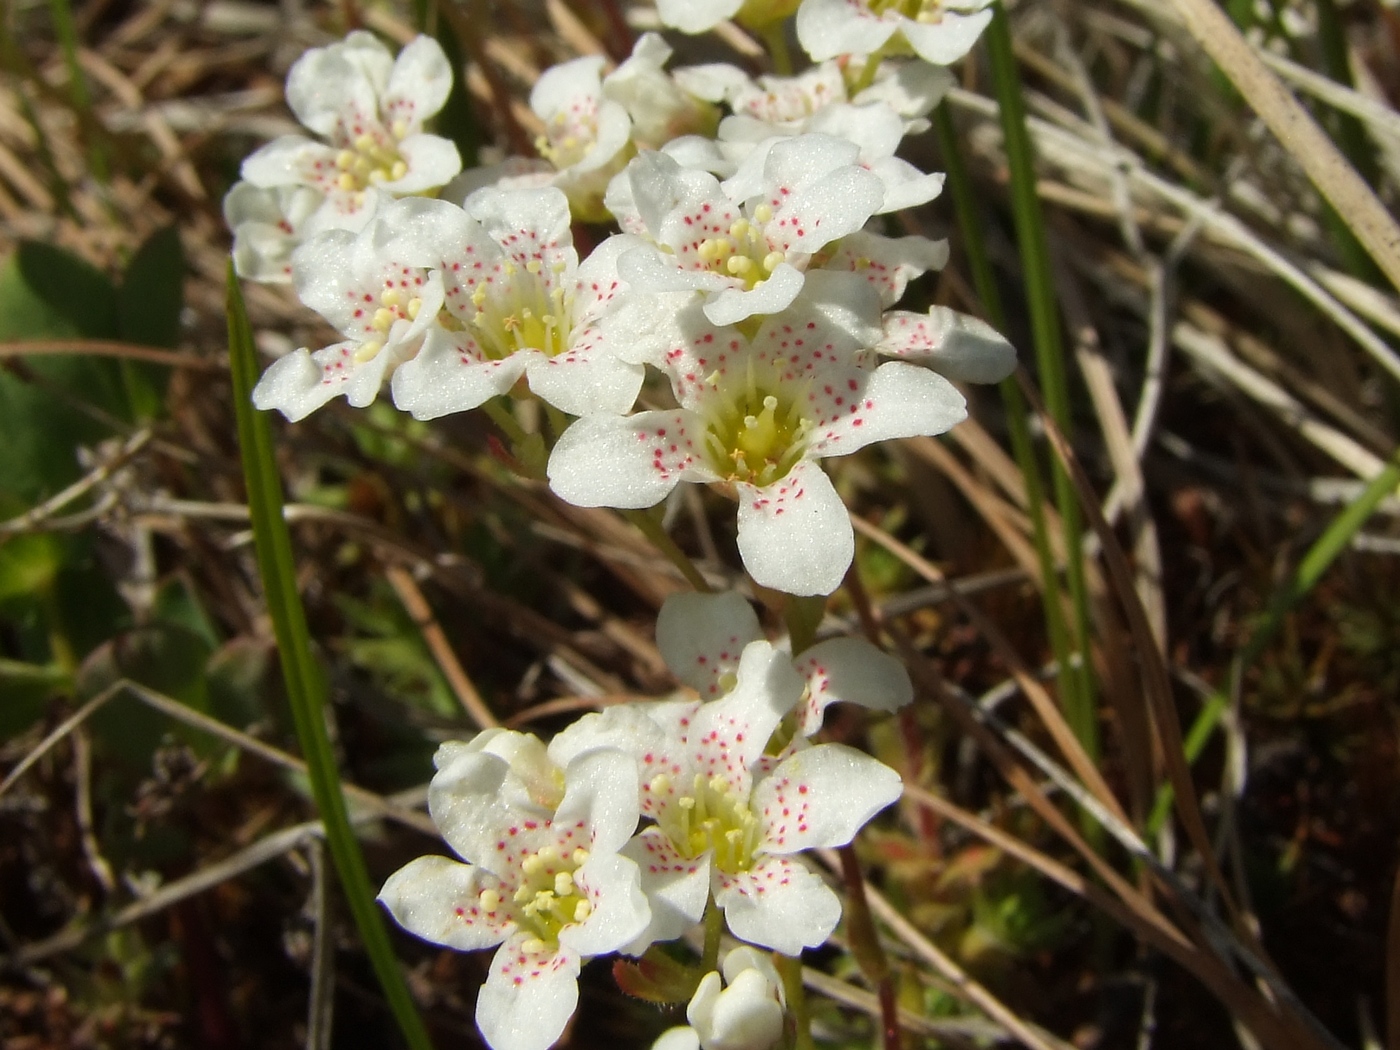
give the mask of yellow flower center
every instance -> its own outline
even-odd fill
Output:
[[[769,205],[761,204],[754,211],[753,222],[746,218],[740,218],[730,226],[727,235],[703,239],[698,246],[699,257],[710,270],[740,279],[749,291],[767,279],[779,265],[788,259],[784,252],[772,249],[761,227],[771,221],[773,213]]]
[[[420,298],[409,294],[392,282],[386,282],[378,300],[379,304],[370,318],[369,325],[380,337],[367,339],[354,353],[355,362],[363,363],[373,359],[382,349],[392,326],[398,320],[415,320],[423,304]]]
[[[713,863],[722,871],[732,874],[749,870],[753,863],[760,836],[759,822],[749,808],[746,798],[740,798],[725,779],[717,776],[707,780],[702,774],[696,773],[688,793],[672,799],[661,814],[660,827],[682,855],[693,858],[713,850]],[[659,795],[669,792],[672,785],[664,773],[651,780],[652,793]]]
[[[781,388],[771,391],[757,385],[751,364],[745,384],[739,389],[722,393],[708,413],[705,448],[712,468],[727,480],[765,486],[785,476],[801,457],[812,423],[802,415],[802,399]]]
[[[531,260],[522,271],[516,263],[508,262],[503,266],[504,285],[479,283],[470,299],[476,311],[467,324],[487,357],[499,361],[520,350],[535,349],[552,358],[566,349],[573,324],[574,295],[557,286],[550,288],[541,275],[544,266],[537,260]],[[564,273],[564,264],[556,263],[555,274]]]
[[[580,847],[567,856],[552,846],[547,846],[525,857],[521,864],[522,882],[508,901],[495,889],[487,889],[478,896],[478,904],[485,913],[495,912],[505,907],[518,926],[534,936],[521,946],[528,955],[557,950],[559,933],[564,927],[587,920],[594,907],[574,881],[576,871],[589,857],[588,851]]]
[[[335,182],[341,190],[348,192],[362,192],[370,186],[403,178],[407,173],[407,164],[396,146],[407,135],[407,127],[403,121],[396,121],[391,128],[392,141],[386,142],[369,134],[362,134],[347,147],[340,150],[335,159],[335,165],[339,172]]]

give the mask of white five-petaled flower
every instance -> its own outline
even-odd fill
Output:
[[[567,413],[624,412],[631,408],[644,377],[641,365],[620,360],[611,350],[597,322],[621,290],[616,270],[617,254],[633,242],[624,237],[605,243],[580,265],[571,241],[569,203],[558,188],[503,190],[487,188],[471,195],[464,210],[441,200],[419,200],[412,203],[413,221],[422,230],[443,290],[442,310],[426,333],[421,353],[394,372],[393,391],[396,405],[423,420],[470,409],[507,390],[524,374],[534,393]]]
[[[767,956],[747,946],[739,946],[728,953],[721,965],[721,972],[710,972],[703,977],[687,1008],[688,1025],[667,1030],[653,1045],[652,1050],[769,1050],[782,1035],[785,999],[782,983],[772,962]]]
[[[324,194],[314,188],[296,185],[262,188],[241,180],[229,190],[222,203],[226,223],[234,235],[232,254],[237,274],[244,279],[265,283],[290,283],[292,279],[291,255],[305,238],[307,223],[324,202]]]
[[[443,186],[461,170],[460,155],[449,140],[422,132],[424,121],[442,108],[451,87],[452,70],[440,46],[430,37],[420,36],[406,46],[396,58],[368,32],[355,31],[340,43],[307,51],[290,69],[286,89],[288,103],[302,124],[325,141],[293,135],[279,137],[244,160],[242,178],[259,187],[308,186],[319,190],[325,198],[308,225],[311,232],[331,228],[357,229],[368,222],[378,198],[368,190],[377,189],[391,196],[417,194]]]
[[[635,830],[638,816],[637,766],[631,756],[607,748],[575,753],[563,767],[564,789],[557,809],[515,804],[498,797],[511,781],[511,764],[498,753],[456,747],[443,753],[430,789],[429,810],[449,845],[467,864],[436,855],[416,859],[390,877],[378,897],[400,924],[419,937],[460,950],[476,950],[500,945],[477,999],[477,1024],[493,1050],[545,1050],[559,1038],[578,1001],[577,977],[584,959],[618,950],[636,938],[648,923],[649,911],[636,864],[618,852]]]
[[[803,0],[795,21],[799,42],[815,62],[846,54],[871,54],[901,43],[927,62],[945,67],[966,56],[991,20],[990,0]]]
[[[707,172],[687,169],[666,153],[646,153],[635,159],[616,181],[628,180],[629,195],[610,191],[608,202],[626,229],[643,230],[650,243],[623,254],[618,269],[639,293],[691,290],[707,293],[705,314],[714,324],[732,324],[757,314],[774,314],[788,307],[798,295],[814,255],[833,242],[860,229],[883,205],[886,190],[880,179],[860,164],[857,144],[830,136],[811,134],[778,141],[723,184]]]
[[[750,642],[764,638],[759,621],[748,602],[735,591],[715,594],[679,593],[666,599],[656,625],[656,643],[669,668],[681,681],[707,699],[722,696],[735,686],[741,653]],[[899,661],[860,638],[837,637],[814,644],[792,660],[794,668],[805,684],[804,694],[794,712],[796,733],[809,738],[821,727],[826,707],[835,702],[850,702],[869,709],[892,712],[909,703],[914,692],[907,672]]]
[[[704,97],[688,90],[685,82],[669,73],[663,68],[674,52],[657,33],[644,33],[638,39],[629,58],[602,80],[602,91],[605,97],[622,105],[631,120],[631,141],[638,149],[659,149],[672,140],[687,134],[712,135],[720,115]]]
[[[823,744],[796,750],[774,765],[765,761],[765,749],[784,716],[798,703],[806,687],[787,654],[756,640],[742,650],[731,690],[717,701],[677,700],[616,706],[576,722],[555,739],[560,754],[612,746],[632,754],[641,780],[642,815],[656,822],[639,833],[623,852],[637,861],[652,910],[648,927],[626,950],[638,953],[653,941],[673,939],[699,921],[711,895],[737,938],[790,955],[823,943],[840,918],[840,901],[795,855],[804,850],[846,844],[871,817],[900,796],[900,776],[871,757],[841,744]]]
[[[738,498],[738,547],[746,569],[763,586],[801,595],[830,594],[840,583],[854,555],[853,533],[845,506],[817,460],[849,454],[873,442],[892,438],[943,433],[965,417],[965,400],[946,378],[897,360],[873,367],[862,359],[880,338],[867,318],[880,315],[873,291],[849,274],[826,274],[813,284],[846,298],[846,308],[804,297],[785,312],[766,318],[751,342],[735,329],[709,325],[692,296],[657,297],[647,302],[667,326],[639,332],[631,351],[666,371],[680,408],[619,416],[587,415],[564,431],[547,464],[551,487],[564,499],[579,506],[648,507],[660,501],[681,481],[727,484]]]
[[[438,274],[427,269],[433,260],[426,247],[423,230],[414,224],[418,199],[400,199],[381,206],[373,222],[355,233],[343,229],[323,232],[298,248],[292,258],[294,280],[302,302],[319,313],[345,336],[343,341],[310,353],[303,348],[281,358],[268,368],[253,391],[253,402],[261,409],[278,409],[295,422],[342,393],[357,408],[374,402],[383,384],[396,367],[418,352],[427,329],[443,305],[443,284]]]

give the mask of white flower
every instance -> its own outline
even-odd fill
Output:
[[[496,1050],[544,1050],[557,1040],[578,1003],[577,977],[584,959],[614,951],[633,940],[647,925],[649,913],[635,863],[618,853],[635,828],[639,811],[636,763],[628,756],[608,749],[576,754],[564,768],[565,789],[557,810],[511,805],[498,797],[511,772],[506,759],[486,751],[457,751],[446,753],[430,787],[429,810],[448,843],[466,864],[438,856],[419,857],[390,877],[378,897],[402,926],[422,938],[460,950],[475,950],[500,945],[477,999],[476,1020],[486,1042]]]
[[[423,230],[415,225],[417,199],[400,199],[380,207],[374,222],[355,233],[345,230],[328,230],[302,245],[292,256],[293,275],[300,299],[338,329],[345,340],[312,353],[303,348],[281,358],[266,370],[253,392],[253,402],[261,409],[277,408],[295,422],[342,393],[356,408],[372,404],[385,380],[397,366],[417,353],[428,327],[444,303],[441,277],[427,268],[432,261]]]
[[[443,284],[443,310],[426,333],[422,351],[393,375],[394,403],[421,420],[470,409],[510,389],[523,374],[535,394],[568,413],[625,412],[632,406],[644,377],[641,365],[622,361],[613,353],[597,322],[622,287],[616,273],[616,256],[634,242],[625,237],[606,242],[580,266],[571,240],[569,204],[561,190],[549,188],[533,190],[482,190],[470,197],[465,210],[439,200],[413,201],[414,222],[429,232],[434,272]]]
[[[901,42],[927,62],[945,67],[965,56],[991,20],[990,0],[912,0],[895,4],[885,0],[803,0],[795,21],[799,42],[815,62],[846,54],[872,54],[888,46],[897,35],[896,46]]]
[[[736,19],[749,28],[759,31],[790,16],[797,7],[798,0],[657,0],[658,14],[663,24],[690,34],[706,32],[725,20]]]
[[[980,383],[998,382],[1010,375],[1016,367],[1016,351],[1001,334],[980,319],[940,306],[931,306],[926,315],[905,311],[888,311],[883,318],[884,335],[874,349],[876,353],[900,358],[925,365],[954,381]]]
[[[687,134],[712,135],[718,120],[718,112],[702,98],[686,89],[686,85],[666,72],[664,66],[674,52],[657,33],[644,33],[637,41],[629,58],[602,80],[602,91],[605,97],[622,105],[630,117],[632,142],[641,149],[659,149],[672,140]]]
[[[722,185],[709,173],[685,168],[665,153],[646,153],[634,160],[626,172],[637,220],[653,244],[623,254],[619,270],[641,293],[694,289],[708,294],[705,314],[714,324],[731,324],[757,314],[774,314],[790,305],[800,292],[813,255],[835,240],[860,229],[882,206],[885,191],[880,179],[859,164],[859,146],[827,135],[805,135],[772,144],[760,160]]]
[[[731,116],[722,121],[719,130],[720,149],[732,160],[743,162],[727,185],[731,192],[742,193],[758,187],[767,149],[787,135],[817,133],[852,142],[858,147],[857,163],[880,179],[885,193],[877,213],[887,213],[927,203],[940,193],[945,178],[942,173],[924,174],[908,162],[895,156],[909,123],[884,102],[871,102],[858,105],[840,102],[826,106],[791,131],[745,116]]]
[[[733,689],[720,699],[620,705],[580,720],[555,739],[562,753],[614,746],[634,756],[642,787],[642,814],[656,822],[636,836],[623,852],[637,860],[651,907],[651,923],[626,950],[638,953],[653,941],[676,938],[700,919],[711,894],[735,937],[791,956],[824,942],[840,918],[840,899],[794,855],[807,849],[844,845],[875,814],[899,797],[900,776],[874,759],[842,744],[824,744],[795,751],[769,770],[763,755],[774,730],[802,696],[804,685],[787,656],[764,641],[754,641],[740,655]]]
[[[677,678],[706,698],[719,697],[734,687],[741,653],[750,642],[764,638],[759,622],[748,602],[734,591],[716,594],[680,593],[668,597],[657,619],[656,638],[661,655]],[[793,660],[794,669],[806,685],[796,712],[798,734],[809,738],[821,727],[826,707],[835,702],[850,702],[874,710],[894,712],[911,701],[913,694],[910,678],[902,663],[861,638],[839,637],[816,643]]]
[[[751,343],[734,328],[716,328],[689,302],[648,301],[671,328],[659,341],[656,328],[639,336],[633,352],[651,354],[649,361],[666,371],[680,407],[623,417],[592,415],[575,422],[557,442],[547,466],[552,489],[574,505],[643,508],[659,502],[681,481],[728,484],[738,497],[738,547],[746,569],[759,584],[794,594],[826,594],[838,587],[854,554],[853,534],[845,506],[817,460],[851,453],[873,442],[898,437],[942,433],[965,417],[964,397],[943,377],[900,361],[872,368],[857,359],[879,340],[865,319],[879,312],[874,293],[848,275],[826,274],[818,286],[847,296],[843,324],[835,322],[843,307],[802,298],[786,312],[765,319]]]
[[[687,1008],[688,1026],[671,1029],[653,1044],[652,1050],[769,1050],[782,1035],[785,999],[781,980],[769,958],[747,946],[741,946],[728,953],[722,965],[723,983],[719,972],[708,972],[702,979]]]
[[[623,167],[630,156],[631,121],[624,106],[604,95],[601,73],[607,60],[591,54],[549,68],[542,74],[530,93],[530,107],[543,122],[546,131],[535,140],[538,153],[556,169],[552,183],[566,193],[578,219],[585,221],[598,221],[608,218],[601,201],[608,182]]]
[[[421,35],[405,47],[396,59],[371,34],[356,30],[341,43],[308,51],[290,69],[286,87],[288,103],[302,124],[326,141],[320,142],[300,136],[283,136],[262,147],[243,162],[242,177],[262,188],[299,185],[316,188],[326,196],[311,223],[312,230],[331,228],[358,229],[369,221],[376,198],[365,191],[374,187],[391,196],[417,194],[446,184],[462,168],[457,149],[449,140],[422,132],[423,122],[442,108],[452,84],[452,71],[438,43]]]
[[[234,236],[232,252],[236,272],[244,279],[266,283],[290,283],[292,279],[291,255],[304,239],[307,222],[325,200],[320,190],[302,186],[284,186],[266,189],[241,180],[228,191],[223,202],[224,218]]]

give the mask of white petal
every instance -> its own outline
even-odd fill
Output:
[[[708,31],[720,22],[734,17],[743,4],[743,0],[657,0],[657,11],[663,25],[669,26],[690,34],[698,34]]]
[[[865,280],[878,294],[882,305],[887,308],[898,302],[910,281],[928,271],[941,269],[947,262],[949,250],[947,241],[937,241],[916,235],[897,238],[890,238],[862,230],[841,239],[830,258],[823,265],[823,271],[848,271]]]
[[[972,48],[992,19],[992,11],[986,11],[964,16],[945,10],[941,23],[923,24],[905,20],[901,25],[902,32],[915,52],[926,61],[937,66],[949,65],[964,57]]]
[[[651,1050],[701,1050],[699,1037],[695,1030],[688,1026],[679,1026],[668,1029],[652,1043]]]
[[[860,638],[844,637],[824,641],[804,651],[795,661],[796,669],[808,682],[808,693],[804,702],[800,731],[809,737],[820,727],[825,707],[834,702],[851,702],[873,710],[895,711],[912,701],[913,691],[908,673],[900,661]]]
[[[777,218],[764,229],[772,242],[786,250],[813,253],[830,242],[861,229],[868,220],[882,208],[885,194],[884,186],[876,175],[861,167],[851,166],[838,169],[794,190],[783,208],[775,210],[789,219],[788,231],[776,230]],[[798,143],[809,136],[791,140]]]
[[[428,420],[476,408],[491,398],[508,392],[532,360],[542,356],[533,351],[520,352],[500,361],[484,360],[476,348],[462,349],[453,334],[434,327],[430,330],[419,353],[396,370],[392,379],[392,394],[395,405],[420,420]]]
[[[565,927],[560,933],[560,944],[586,958],[621,950],[629,946],[650,924],[650,905],[641,885],[638,865],[630,858],[613,853],[596,853],[574,872],[574,881],[592,905],[592,911],[583,921]]]
[[[685,684],[696,690],[704,700],[716,698],[732,685],[741,654],[748,643],[763,636],[757,615],[743,596],[733,591],[714,594],[679,592],[668,597],[659,613],[656,626],[656,643],[668,667]]]
[[[542,73],[532,89],[529,101],[531,109],[546,121],[583,99],[598,99],[601,94],[601,72],[607,62],[602,56],[590,55],[571,60],[548,68]]]
[[[884,337],[876,348],[879,353],[893,355],[922,364],[955,381],[983,383],[998,382],[1010,375],[1016,367],[1016,353],[1010,343],[992,327],[979,319],[942,306],[933,306],[926,315],[902,311],[891,311],[884,318]]]
[[[675,940],[695,926],[702,918],[710,888],[710,855],[706,853],[698,858],[682,858],[667,838],[655,828],[647,828],[623,848],[622,855],[635,861],[640,872],[641,885],[650,904],[650,919],[646,928],[623,950],[626,954],[639,955],[653,942]]]
[[[805,684],[793,668],[789,655],[764,640],[754,640],[744,647],[732,688],[722,699],[701,703],[691,717],[686,739],[692,744],[689,759],[692,770],[708,779],[723,777],[737,798],[747,798],[752,788],[751,768],[757,764],[779,723],[801,698]]]
[[[312,172],[318,162],[327,166],[327,171],[334,168],[334,151],[322,144],[301,136],[285,135],[272,140],[244,159],[240,171],[242,178],[253,185],[265,188],[288,185],[313,185]]]
[[[905,118],[919,118],[929,115],[957,82],[948,69],[918,60],[904,61],[885,59],[881,65],[874,84],[857,95],[853,100],[858,103],[869,101],[883,101]]]
[[[551,488],[561,498],[577,506],[640,509],[656,505],[682,480],[707,480],[714,475],[700,462],[700,451],[693,443],[703,434],[703,423],[692,413],[683,410],[668,412],[644,412],[629,417],[589,416],[576,421],[561,436],[550,457],[547,468]]]
[[[687,1018],[699,1033],[704,1050],[766,1050],[777,1042],[783,1031],[784,1012],[776,997],[775,990],[763,973],[751,968],[738,972],[721,992],[719,974],[711,972],[702,981],[687,1009]]]
[[[822,436],[809,448],[809,455],[824,456],[845,455],[874,442],[895,438],[944,433],[966,417],[966,401],[953,385],[935,373],[901,361],[893,361],[881,365],[872,373],[865,374],[851,398],[847,412],[822,426]]]
[[[393,355],[384,351],[368,362],[356,362],[353,357],[360,344],[354,342],[344,342],[310,353],[304,347],[277,360],[264,372],[253,392],[252,399],[256,407],[264,410],[278,409],[292,422],[298,421],[339,395],[344,395],[357,407],[363,407],[374,400]]]
[[[435,769],[444,769],[463,753],[482,752],[498,756],[508,764],[509,774],[503,783],[505,793],[501,799],[513,807],[535,807],[543,811],[555,811],[563,797],[562,769],[551,760],[544,744],[535,735],[499,728],[492,728],[479,733],[467,742],[449,741],[439,745],[433,760]]]
[[[323,137],[331,137],[337,130],[358,118],[378,118],[377,90],[370,73],[379,63],[387,71],[393,61],[388,51],[368,34],[354,34],[355,39],[342,44],[307,51],[290,69],[286,85],[286,101],[301,123]]]
[[[884,44],[897,28],[897,23],[883,20],[847,0],[805,0],[797,12],[796,27],[799,42],[813,60],[818,62],[844,54],[872,54]]]
[[[854,539],[846,508],[829,479],[815,462],[801,461],[781,480],[761,489],[748,485],[739,485],[738,546],[745,567],[758,584],[795,595],[831,594],[840,584],[854,555]]]
[[[419,134],[408,137],[399,144],[399,151],[407,167],[407,172],[402,178],[383,183],[382,190],[397,195],[415,194],[444,186],[462,171],[462,161],[456,146],[449,139],[429,134]]]
[[[483,890],[496,888],[498,881],[481,869],[439,856],[424,856],[416,859],[390,876],[377,897],[398,924],[420,938],[462,951],[480,950],[501,943],[512,931],[514,923],[501,912],[487,914],[482,910],[479,899]]]
[[[750,290],[727,288],[710,298],[704,306],[704,314],[713,324],[722,326],[736,324],[752,316],[773,314],[783,311],[792,304],[802,290],[805,276],[798,270],[784,261],[776,267],[769,278]]]
[[[572,252],[571,220],[567,198],[559,189],[550,188],[505,190],[493,188],[479,190],[466,199],[464,207],[506,254],[523,266],[533,258],[549,266],[559,262],[572,271],[577,265],[576,255]]]
[[[636,832],[640,811],[640,789],[636,759],[620,750],[605,748],[580,755],[568,764],[565,770],[565,795],[555,815],[556,823],[580,822],[587,827],[591,840],[588,850],[597,855],[616,853]],[[634,930],[622,939],[629,940],[636,934]]]
[[[776,854],[790,854],[809,849],[846,845],[873,816],[899,798],[903,783],[896,772],[870,756],[842,744],[824,744],[798,750],[780,763],[774,771],[755,786],[752,806],[760,814],[763,831],[762,850]]]
[[[476,1018],[481,1034],[493,1050],[546,1050],[560,1038],[576,1007],[578,998],[577,979],[581,962],[577,955],[562,948],[556,953],[526,954],[521,946],[533,936],[522,931],[503,944],[492,961],[488,977],[478,992]]]
[[[526,370],[530,389],[541,399],[570,415],[623,414],[633,407],[644,381],[644,370],[641,366],[623,361],[610,352],[598,328],[590,328],[575,336],[567,350],[552,358],[533,356]]]
[[[393,64],[384,98],[384,107],[387,123],[402,119],[410,130],[416,130],[422,126],[424,120],[441,110],[450,92],[453,78],[451,67],[441,46],[432,37],[420,35],[404,47]]]
[[[841,911],[840,901],[830,888],[795,857],[766,856],[751,871],[735,875],[716,873],[715,902],[723,909],[730,931],[741,940],[796,957],[802,950],[823,944],[839,922]]]
[[[619,274],[638,296],[685,291],[728,291],[736,282],[711,271],[679,267],[673,262],[674,256],[663,252],[653,245],[645,244],[622,252],[618,264]]]

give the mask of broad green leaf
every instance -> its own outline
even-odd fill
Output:
[[[178,344],[181,311],[183,304],[184,255],[176,228],[171,226],[154,233],[138,250],[125,271],[117,299],[118,327],[123,341],[148,346],[173,348]],[[133,414],[137,419],[148,419],[158,415],[163,406],[170,371],[166,367],[146,362],[124,361],[122,367]]]

